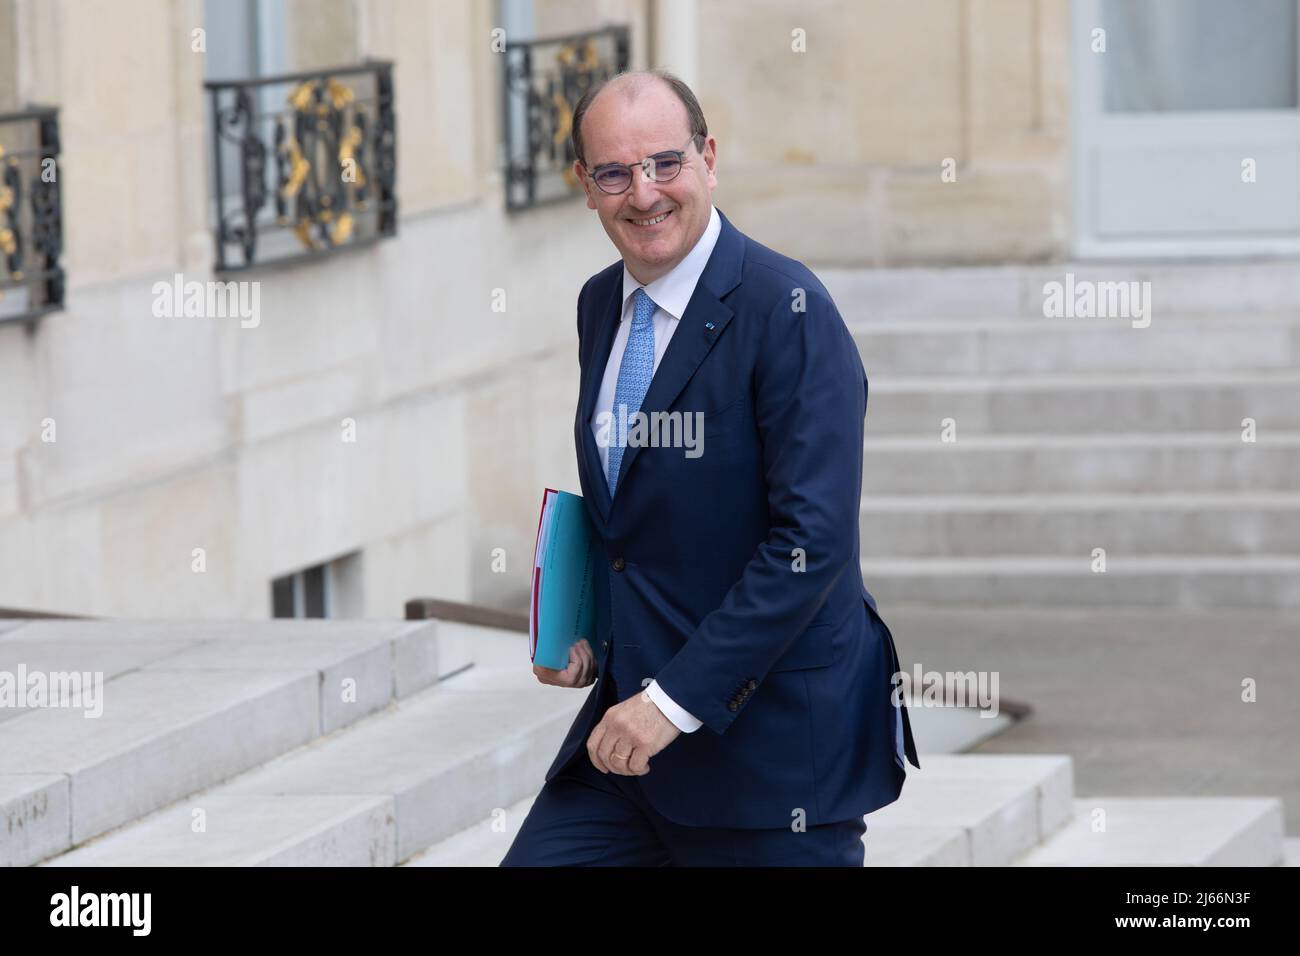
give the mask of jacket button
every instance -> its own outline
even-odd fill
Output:
[[[620,556],[613,559],[611,563],[612,568],[616,571],[622,571],[626,565],[623,557]]]
[[[641,683],[641,687],[648,687],[653,679],[650,677],[644,677]]]
[[[747,689],[752,692],[757,686],[757,682],[752,679],[748,682]]]
[[[739,707],[738,701],[733,700],[728,703],[728,709],[733,712],[736,712]]]

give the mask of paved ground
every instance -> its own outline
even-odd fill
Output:
[[[1034,715],[969,751],[973,753],[1067,753],[1075,759],[1076,793],[1121,796],[1280,796],[1285,803],[1287,835],[1300,835],[1300,617],[1295,612],[1251,611],[1183,612],[1118,608],[1041,609],[937,608],[881,604],[880,609],[896,640],[902,666],[910,671],[915,663],[936,671],[998,670],[1001,696],[1031,704]],[[1242,681],[1255,679],[1255,703],[1242,702]]]

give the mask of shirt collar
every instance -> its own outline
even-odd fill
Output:
[[[657,306],[676,319],[681,318],[709,259],[721,230],[721,222],[716,208],[711,204],[709,222],[700,238],[690,252],[668,273],[644,286],[646,293]],[[623,278],[623,308],[620,313],[620,322],[627,311],[627,301],[641,285],[630,273],[624,263]]]

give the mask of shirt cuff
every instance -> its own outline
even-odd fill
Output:
[[[693,732],[702,726],[702,721],[696,718],[678,705],[658,686],[657,681],[652,681],[645,689],[646,693],[663,714],[680,730],[685,733]]]

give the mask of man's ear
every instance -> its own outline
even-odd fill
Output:
[[[591,192],[591,185],[586,175],[586,171],[581,161],[575,159],[572,169],[573,174],[581,184],[584,190],[586,196],[588,208],[594,210],[597,208]]]

